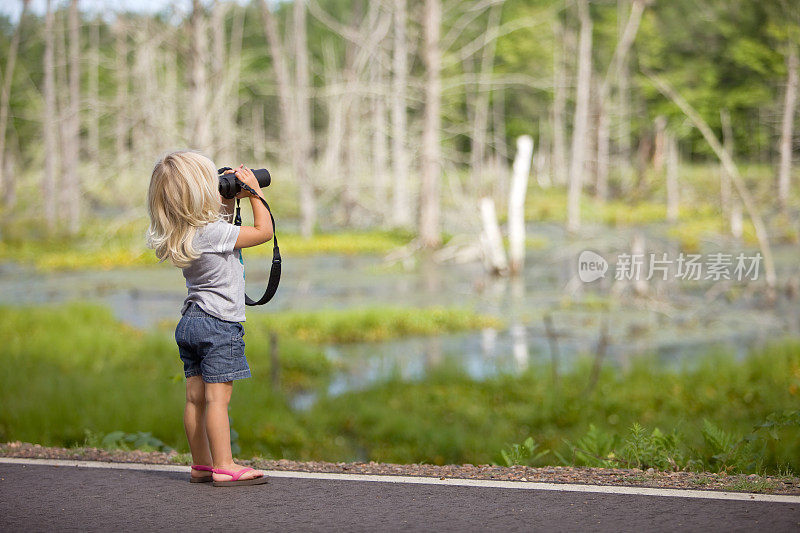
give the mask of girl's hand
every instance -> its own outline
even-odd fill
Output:
[[[260,192],[260,186],[253,172],[242,164],[241,166],[234,171],[237,178],[250,187],[258,193]],[[244,198],[254,196],[254,195],[243,189],[235,196],[238,198]]]

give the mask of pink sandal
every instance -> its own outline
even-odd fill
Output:
[[[218,468],[212,469],[213,473],[228,475],[232,477],[232,480],[228,481],[213,481],[212,486],[223,486],[256,485],[268,483],[268,478],[264,475],[243,480],[239,479],[243,474],[254,469],[250,467],[245,467],[240,470],[234,472],[234,471]]]
[[[205,483],[213,481],[213,474],[208,476],[198,477],[190,477],[190,483]],[[193,470],[213,472],[213,468],[203,465],[192,465],[191,467]]]

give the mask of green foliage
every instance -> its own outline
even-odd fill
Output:
[[[114,431],[105,435],[99,442],[99,447],[107,449],[118,449],[129,450],[134,449],[144,451],[154,451],[169,452],[173,449],[160,440],[156,438],[149,432],[126,433],[123,431]]]
[[[664,434],[656,427],[650,434],[636,421],[631,427],[625,442],[622,458],[628,466],[642,469],[653,468],[660,470],[677,470],[686,465],[679,449],[680,439],[676,429],[671,434]]]
[[[251,315],[247,322],[253,330],[261,332],[272,331],[277,333],[282,337],[288,337],[311,343],[338,343],[382,341],[405,336],[429,335],[488,327],[499,327],[503,324],[498,319],[485,315],[478,315],[467,309],[436,307],[422,308],[379,307],[375,308],[287,312]]]
[[[515,443],[507,446],[506,448],[500,451],[501,458],[505,466],[523,465],[532,466],[549,453],[549,450],[538,450],[539,446],[532,437],[528,437],[522,444]]]
[[[584,435],[573,445],[569,440],[564,440],[573,455],[570,464],[601,467],[610,467],[617,466],[617,459],[614,451],[618,444],[618,436],[600,430],[594,424],[590,424],[587,433]]]
[[[763,470],[764,448],[770,440],[778,441],[780,437],[777,428],[800,427],[797,411],[769,414],[764,422],[756,426],[750,435],[742,437],[723,430],[705,418],[700,432],[704,446],[690,447],[674,428],[668,435],[656,428],[650,433],[637,422],[633,423],[624,437],[611,430],[601,430],[591,423],[587,432],[574,444],[565,439],[568,453],[554,452],[560,463],[566,466],[621,467],[667,471],[688,470],[736,473],[743,472],[758,472]],[[519,464],[531,464],[548,452],[542,452],[526,463],[525,459],[531,456],[537,446],[530,437],[522,445],[514,444],[501,451],[501,455],[506,465]],[[766,428],[768,435],[757,435],[758,431]]]
[[[526,373],[477,381],[445,366],[428,368],[424,379],[408,382],[397,379],[333,397],[326,394],[334,368],[317,346],[284,333],[279,336],[280,386],[272,387],[268,335],[247,320],[247,355],[254,377],[236,383],[230,412],[242,454],[291,459],[485,464],[493,461],[539,465],[549,463],[746,472],[800,470],[797,399],[800,392],[800,340],[777,341],[741,360],[719,353],[687,361],[684,366],[669,368],[646,356],[635,357],[629,370],[605,368],[598,377],[594,395],[583,394],[591,372],[590,359],[559,375],[559,387],[553,387],[549,366],[535,363]],[[94,443],[116,430],[128,435],[147,434],[180,452],[187,450],[181,416],[184,399],[180,361],[169,328],[143,332],[121,324],[105,309],[85,304],[0,309],[0,441],[21,440],[50,445],[75,445],[86,441],[85,428],[97,436]],[[316,403],[307,411],[295,412],[290,403],[296,391],[316,391]],[[366,329],[374,327],[362,314],[347,315]],[[117,437],[115,445],[135,446]]]

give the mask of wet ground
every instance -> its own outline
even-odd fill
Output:
[[[529,228],[529,236],[539,244],[529,249],[523,274],[513,279],[489,276],[480,261],[439,263],[422,257],[407,261],[387,261],[383,256],[284,256],[281,286],[273,301],[263,308],[248,308],[248,313],[270,313],[285,310],[309,310],[377,306],[460,306],[501,317],[508,327],[458,333],[429,338],[408,338],[380,343],[363,343],[325,346],[325,352],[340,368],[329,387],[331,395],[363,387],[397,373],[407,379],[422,378],[430,368],[443,364],[456,365],[478,379],[500,373],[521,371],[536,363],[546,362],[557,371],[569,368],[579,356],[602,356],[606,364],[626,366],[634,356],[652,353],[666,364],[679,364],[713,350],[733,352],[738,357],[778,336],[800,336],[800,305],[784,291],[800,273],[800,254],[795,244],[775,248],[779,284],[778,299],[770,303],[764,296],[763,264],[755,279],[706,279],[705,270],[699,280],[676,279],[678,247],[658,231],[591,229],[579,240],[567,239],[558,226],[541,224]],[[87,300],[108,305],[119,319],[143,329],[161,321],[176,321],[186,291],[180,270],[165,266],[97,271],[41,273],[12,264],[0,265],[0,304],[27,304]],[[651,252],[672,261],[669,273],[647,281],[616,280],[625,253],[643,253],[645,262]],[[604,278],[588,283],[581,281],[577,260],[584,249],[597,252],[610,264]],[[263,290],[267,276],[267,260],[246,257],[247,287],[251,296]],[[755,255],[757,250],[726,242],[705,242],[701,256],[707,267],[713,253]],[[301,408],[313,402],[314,393],[297,397],[294,403]],[[732,264],[728,272],[735,278]]]

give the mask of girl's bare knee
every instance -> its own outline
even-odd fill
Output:
[[[213,404],[217,405],[222,404],[227,405],[230,401],[232,389],[232,382],[226,382],[222,383],[207,383],[205,386],[205,402],[210,405]]]

